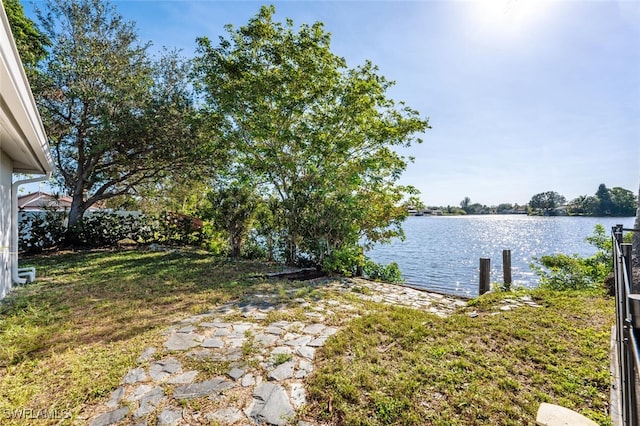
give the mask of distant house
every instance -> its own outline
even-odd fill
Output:
[[[20,184],[44,180],[53,171],[53,163],[47,139],[32,93],[19,57],[4,8],[0,0],[0,299],[5,297],[12,287],[12,283],[24,283],[24,273],[18,267],[17,191]],[[44,176],[13,182],[15,173]],[[34,272],[26,272],[33,277]]]
[[[20,212],[36,212],[48,210],[63,211],[69,211],[71,207],[72,198],[67,196],[57,196],[42,192],[35,192],[19,197],[18,200],[18,208]]]
[[[58,195],[53,195],[42,191],[38,191],[24,195],[19,197],[17,202],[19,212],[40,212],[48,210],[67,212],[70,210],[72,202],[72,198],[68,196]],[[87,209],[88,212],[103,210],[103,203],[97,203]]]

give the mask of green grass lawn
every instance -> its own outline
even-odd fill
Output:
[[[306,380],[310,399],[304,413],[334,424],[460,425],[533,424],[539,403],[550,402],[569,407],[603,424],[608,424],[609,372],[609,332],[614,319],[614,301],[601,296],[578,293],[533,292],[533,296],[544,308],[523,307],[507,313],[496,309],[503,294],[485,296],[464,311],[446,319],[413,310],[366,303],[359,318],[351,321],[317,353],[318,370]],[[0,424],[24,424],[6,414],[21,409],[71,415],[60,423],[71,424],[84,407],[106,400],[146,346],[159,342],[161,332],[174,321],[256,292],[272,292],[286,296],[285,287],[305,285],[255,278],[258,274],[275,268],[258,262],[224,260],[194,252],[102,252],[57,254],[26,260],[38,269],[38,282],[14,290],[0,305],[0,418]],[[355,301],[353,295],[333,295]],[[467,314],[474,309],[479,314],[473,319]],[[47,423],[58,424],[60,419],[52,419]]]
[[[308,384],[313,402],[310,408],[317,417],[341,425],[534,425],[536,412],[541,402],[558,404],[577,411],[604,425],[610,424],[608,410],[610,386],[609,359],[610,330],[614,320],[614,304],[611,299],[582,293],[557,293],[537,291],[532,293],[543,308],[522,307],[508,312],[499,311],[499,302],[506,294],[492,294],[472,302],[472,306],[446,319],[404,308],[381,309],[353,321],[324,348],[318,371]],[[477,317],[468,315],[475,310]]]

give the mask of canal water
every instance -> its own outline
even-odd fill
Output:
[[[502,282],[502,250],[511,249],[512,265],[513,284],[529,287],[537,286],[537,278],[529,266],[534,257],[560,253],[588,256],[593,255],[597,249],[584,241],[586,237],[592,235],[596,224],[603,224],[608,237],[613,225],[622,224],[627,228],[633,228],[634,218],[542,217],[521,215],[485,215],[481,216],[432,216],[408,217],[403,224],[406,237],[404,241],[395,240],[389,245],[378,245],[365,254],[375,261],[386,264],[395,261],[399,265],[406,283],[424,289],[462,296],[474,296],[478,295],[479,267],[479,258],[491,258],[491,282]]]

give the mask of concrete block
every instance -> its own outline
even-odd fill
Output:
[[[576,412],[560,406],[546,403],[542,403],[539,408],[537,413],[536,422],[537,426],[598,426],[598,424]]]

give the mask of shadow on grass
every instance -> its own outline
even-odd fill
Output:
[[[157,328],[185,315],[204,312],[219,304],[235,299],[252,292],[254,287],[261,282],[255,275],[269,269],[263,263],[215,258],[202,253],[178,252],[143,252],[134,250],[118,252],[94,252],[57,254],[27,259],[26,263],[37,268],[38,280],[34,283],[15,289],[0,305],[0,366],[15,364],[26,358],[33,359],[46,355],[48,351],[61,351],[82,345],[130,339],[141,333]]]

